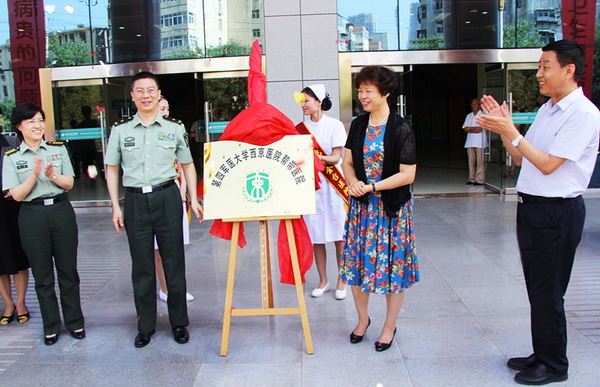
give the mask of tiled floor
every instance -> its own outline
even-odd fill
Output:
[[[530,353],[529,310],[514,236],[515,201],[512,197],[487,196],[457,198],[415,199],[414,210],[422,280],[407,292],[406,302],[398,320],[398,334],[391,349],[377,354],[373,347],[385,314],[384,297],[371,296],[370,313],[373,322],[361,344],[351,345],[347,337],[357,321],[352,298],[336,302],[331,291],[317,299],[306,296],[315,354],[305,354],[300,318],[295,316],[233,318],[228,357],[219,356],[229,244],[207,234],[210,223],[191,225],[192,244],[186,247],[188,288],[197,299],[189,304],[191,342],[185,345],[174,343],[170,332],[165,304],[159,301],[158,330],[147,347],[138,349],[133,346],[136,329],[130,274],[130,259],[125,235],[114,233],[107,209],[77,209],[80,232],[79,266],[82,284],[82,297],[88,337],[81,341],[73,340],[65,330],[56,345],[47,348],[41,340],[41,322],[33,288],[27,296],[33,319],[23,326],[13,323],[0,329],[0,381],[3,385],[86,386],[122,385],[139,386],[490,386],[513,385],[513,372],[506,368],[506,358],[515,355],[525,355]],[[597,386],[600,379],[600,218],[600,196],[589,196],[587,221],[566,301],[569,324],[569,356],[571,364],[569,381],[560,385]],[[260,305],[257,226],[247,223],[247,247],[240,250],[234,301],[235,307],[256,307]],[[275,283],[275,306],[296,306],[294,287]],[[312,290],[318,278],[313,267],[307,275],[306,290]],[[328,270],[331,278],[336,278],[334,260],[330,258]],[[272,239],[276,237],[276,225],[272,224]],[[278,281],[278,270],[274,264],[274,280]]]

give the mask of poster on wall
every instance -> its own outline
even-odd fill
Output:
[[[260,146],[234,141],[221,141],[204,144],[204,219],[230,219],[258,217],[278,217],[316,213],[313,150],[312,141],[310,135],[296,135],[285,137],[278,141],[268,145]]]

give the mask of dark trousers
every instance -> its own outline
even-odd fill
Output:
[[[53,257],[58,277],[61,304],[66,328],[70,331],[75,331],[84,327],[84,319],[81,308],[80,297],[80,282],[77,270],[77,260],[78,230],[74,211],[69,201],[62,201],[49,206],[23,203],[19,215],[19,224],[22,246],[29,259],[35,282],[35,288],[39,303],[42,317],[45,335],[52,335],[60,332],[61,323],[54,283]]]
[[[141,193],[126,192],[124,207],[124,221],[132,259],[132,276],[135,304],[138,317],[138,330],[142,333],[149,333],[155,330],[157,309],[156,300],[156,282],[154,252],[154,235],[156,237],[163,264],[168,292],[168,307],[170,323],[172,327],[189,325],[186,300],[185,261],[183,239],[182,219],[183,213],[180,193],[176,184],[165,189],[145,194]]]
[[[531,310],[531,329],[534,354],[539,361],[545,364],[550,371],[564,374],[568,369],[568,362],[566,354],[567,344],[566,320],[564,308],[564,296],[569,282],[576,249],[581,239],[585,217],[585,205],[582,197],[559,201],[530,204],[519,204],[517,212],[517,235]]]

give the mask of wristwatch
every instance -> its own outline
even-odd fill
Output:
[[[511,143],[513,147],[518,147],[519,144],[522,139],[524,138],[523,135],[519,134],[515,139],[513,139]]]

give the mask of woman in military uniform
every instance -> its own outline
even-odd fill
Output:
[[[74,211],[65,193],[72,188],[74,183],[74,173],[66,147],[60,142],[46,142],[43,138],[45,130],[45,115],[41,108],[31,103],[22,103],[13,110],[11,121],[12,127],[22,139],[21,145],[6,152],[3,167],[3,189],[8,190],[13,199],[22,203],[18,220],[22,245],[29,259],[34,279],[44,327],[44,341],[46,345],[53,345],[58,340],[61,324],[57,299],[54,289],[53,261],[57,271],[62,309],[66,327],[75,339],[85,338],[84,321],[80,303],[79,277],[77,271],[77,258],[78,230]]]

